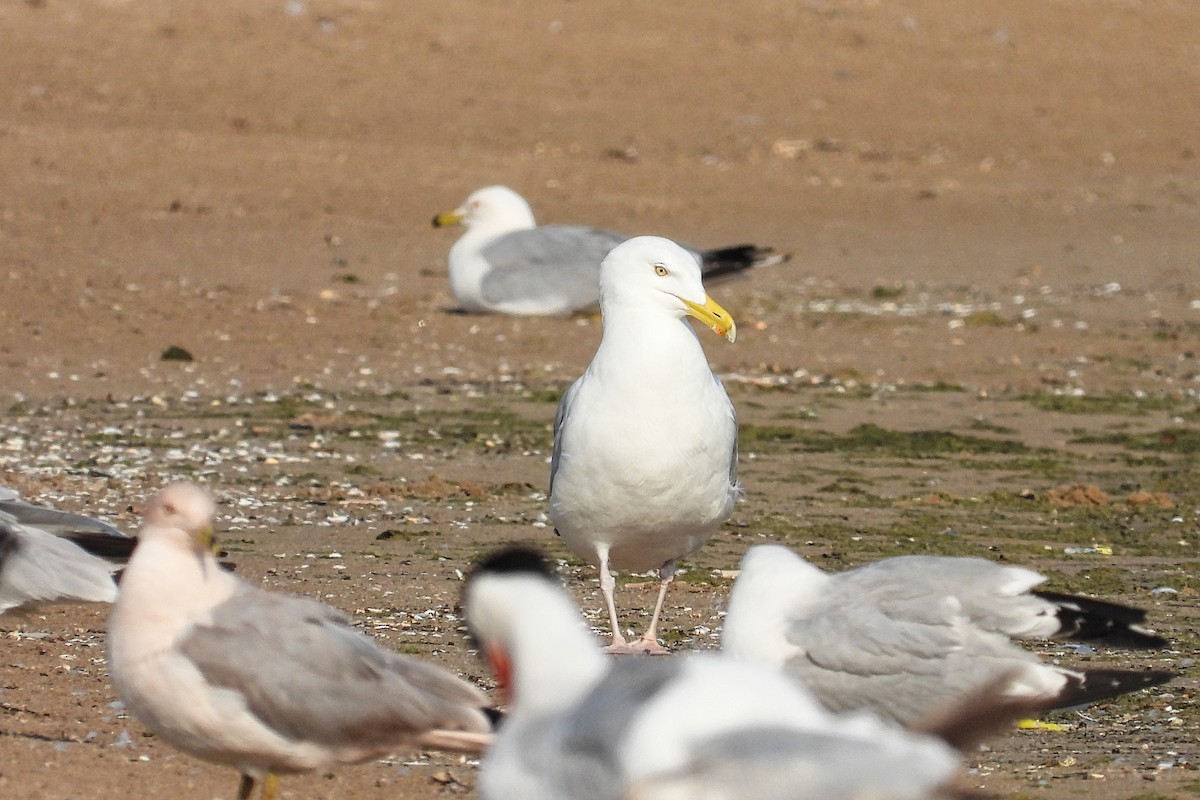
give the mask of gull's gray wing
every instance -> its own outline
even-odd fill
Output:
[[[574,763],[588,762],[596,773],[620,773],[620,748],[645,707],[678,678],[684,666],[683,660],[649,659],[628,659],[614,663],[604,676],[572,711],[563,744],[564,751],[570,754]],[[585,788],[586,782],[572,781],[569,785]],[[614,781],[610,797],[619,797]],[[588,796],[586,791],[580,796]]]
[[[803,651],[787,660],[786,668],[810,687],[826,705],[836,710],[866,708],[907,725],[917,723],[1004,677],[1044,708],[1059,708],[1110,697],[1170,680],[1174,674],[1162,671],[1063,669],[1047,664],[1009,640],[1012,635],[1053,635],[1062,623],[1055,605],[1025,591],[1042,577],[1029,570],[976,559],[916,556],[886,560],[834,576],[820,606],[789,622],[786,638]],[[1159,637],[1137,634],[1150,642]]]
[[[112,602],[116,595],[116,587],[111,573],[114,565],[84,551],[69,541],[33,527],[24,526],[10,514],[0,511],[0,612],[22,605],[58,601]]]
[[[731,456],[729,475],[730,486],[739,487],[738,480],[739,439],[736,411],[731,405],[731,414],[733,418],[734,429],[735,433],[733,438]]]
[[[1108,645],[1141,648],[1162,648],[1170,643],[1144,627],[1146,612],[1131,606],[1035,589],[1046,580],[1042,575],[1020,566],[995,563],[986,559],[936,556],[904,556],[878,561],[843,575],[860,588],[874,586],[889,592],[902,585],[915,592],[954,597],[971,623],[985,630],[1023,639],[1060,638],[1101,641]]]
[[[874,562],[838,576],[848,585],[882,598],[898,591],[911,598],[953,597],[971,623],[985,630],[1018,637],[1047,636],[1056,628],[1053,605],[1028,592],[1032,587],[1044,581],[1043,577],[1025,568],[1000,564],[981,558],[930,556],[903,556]]]
[[[600,264],[611,249],[628,237],[586,226],[544,226],[513,232],[499,237],[482,248],[479,254],[492,266],[481,281],[481,294],[488,303],[499,304],[546,296],[561,297],[570,308],[581,308],[593,305],[598,301]]]
[[[634,782],[622,800],[740,800],[745,797],[760,800],[863,800],[920,800],[937,796],[955,772],[955,755],[935,741],[913,736],[907,743],[900,740],[901,733],[879,740],[820,730],[805,731],[764,727],[718,736],[702,741],[683,768]]]
[[[615,662],[605,675],[580,702],[565,713],[513,718],[507,722],[484,762],[480,780],[481,796],[487,800],[498,800],[502,797],[520,797],[524,800],[619,800],[627,780],[621,760],[622,745],[643,707],[674,680],[682,665],[676,660],[629,659]]]
[[[548,492],[548,497],[553,491],[553,484],[560,460],[562,449],[562,431],[564,422],[569,413],[583,376],[572,383],[563,394],[557,407],[553,429],[553,446],[551,459],[550,478]]]
[[[866,584],[844,579],[856,572],[834,576],[821,602],[787,623],[787,640],[801,651],[787,660],[786,669],[809,687],[827,707],[836,710],[868,708],[881,715],[908,723],[921,718],[1013,667],[1037,659],[1008,642],[1007,637],[976,629],[969,624],[956,600],[925,591],[922,587],[903,584]]]
[[[474,687],[440,668],[388,651],[350,625],[347,616],[316,601],[247,588],[213,610],[211,623],[194,627],[179,643],[178,648],[199,670],[208,683],[242,694],[249,710],[267,726],[292,739],[314,741],[329,746],[378,745],[381,741],[410,742],[429,729],[486,732],[489,726],[480,709],[487,704],[486,697]]]

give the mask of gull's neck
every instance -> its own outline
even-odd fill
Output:
[[[514,653],[514,704],[523,711],[538,712],[561,710],[573,706],[600,680],[607,668],[607,663],[595,640],[576,619],[569,635],[565,629],[555,636],[546,631],[532,632],[528,640],[519,642],[518,647],[524,652]]]
[[[659,306],[642,306],[603,307],[603,331],[599,350],[624,348],[628,357],[673,359],[687,353],[698,353],[703,357],[703,349],[692,326],[682,314],[676,315],[665,311]]]
[[[228,599],[237,591],[239,580],[224,572],[211,554],[194,552],[173,542],[143,535],[122,575],[117,599],[109,622],[111,638],[133,654],[144,649],[158,649],[196,621],[205,619],[208,611]]]
[[[449,254],[448,267],[452,293],[465,308],[476,310],[487,310],[490,304],[482,298],[481,282],[492,267],[481,255],[481,251],[496,239],[513,232],[535,228],[535,223],[531,212],[512,209],[505,213],[492,214],[482,219],[474,219],[466,223],[466,230],[452,246]]]
[[[687,320],[664,312],[659,308],[635,308],[605,311],[603,335],[589,371],[601,373],[613,384],[634,383],[627,390],[642,388],[655,391],[694,391],[697,385],[715,380],[697,335]]]

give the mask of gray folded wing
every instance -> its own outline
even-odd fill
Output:
[[[444,670],[387,650],[353,627],[342,613],[309,599],[263,592],[248,587],[213,611],[211,624],[196,626],[179,644],[180,651],[194,663],[209,684],[241,693],[250,711],[266,725],[288,738],[317,742],[330,747],[373,746],[383,741],[406,742],[431,729],[487,732],[489,725],[481,710],[487,699],[475,688]]]
[[[1117,603],[1036,589],[1045,578],[1029,569],[992,562],[984,559],[929,556],[906,556],[876,562],[845,574],[846,579],[860,586],[880,586],[892,591],[907,586],[910,591],[953,595],[974,625],[1015,638],[1068,638],[1102,642],[1106,645],[1137,648],[1162,648],[1170,642],[1144,627],[1147,615],[1144,610]]]
[[[622,747],[627,736],[646,704],[676,678],[681,668],[680,661],[630,659],[616,662],[580,703],[565,713],[515,717],[506,723],[498,740],[484,762],[481,783],[484,797],[491,799],[502,795],[547,799],[620,800],[627,779],[622,762]],[[504,773],[501,790],[490,786],[493,770]]]
[[[571,741],[577,718],[558,715],[527,715],[518,720],[507,720],[501,730],[504,738],[499,738],[485,757],[479,785],[481,797],[491,800],[508,797],[565,800],[619,800],[623,774],[618,762],[619,742],[608,742],[595,749],[581,749]],[[508,762],[498,766],[497,758]]]
[[[535,228],[513,232],[499,237],[482,248],[481,255],[492,267],[480,283],[483,297],[488,303],[501,304],[548,296],[565,299],[565,304],[573,308],[582,308],[598,302],[600,264],[611,249],[627,238],[619,234],[582,226],[541,226]]]
[[[554,480],[560,462],[563,445],[562,429],[565,421],[570,413],[581,379],[577,379],[568,388],[560,399],[556,412],[553,428],[553,446],[551,458],[550,475],[548,494],[552,493]]]
[[[1020,638],[1038,638],[1050,635],[1057,629],[1054,605],[1029,592],[1031,588],[1043,582],[1044,578],[1033,571],[978,558],[927,556],[903,556],[875,562],[837,576],[848,588],[880,599],[895,596],[909,601],[908,609],[911,613],[923,598],[953,596],[963,614],[974,625],[985,630]]]
[[[1012,645],[1004,635],[989,633],[970,625],[957,601],[922,591],[919,586],[868,584],[834,580],[820,606],[808,609],[802,618],[790,620],[786,633],[788,641],[803,651],[787,660],[786,669],[810,688],[826,706],[837,711],[864,708],[902,722],[912,722],[944,706],[1017,665],[1037,659]]]
[[[843,735],[835,731],[800,731],[765,727],[707,739],[696,748],[692,759],[680,770],[635,782],[623,800],[809,800],[814,797],[823,800],[920,800],[941,795],[941,789],[954,772],[945,748],[914,739],[909,747],[896,740],[877,741]]]

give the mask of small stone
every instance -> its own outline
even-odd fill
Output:
[[[160,356],[160,360],[167,361],[181,361],[190,362],[194,360],[193,355],[187,350],[176,345],[171,345],[166,348]]]

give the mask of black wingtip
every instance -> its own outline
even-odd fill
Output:
[[[55,534],[70,541],[92,555],[117,563],[124,563],[130,558],[137,543],[137,538],[123,535],[114,535],[86,530],[60,530]]]
[[[1164,684],[1177,677],[1177,673],[1159,670],[1145,670],[1089,669],[1082,672],[1080,678],[1073,675],[1050,707],[1060,709],[1113,698],[1120,695]]]
[[[1163,649],[1170,646],[1169,640],[1142,626],[1147,613],[1142,609],[1097,599],[1042,590],[1033,593],[1055,605],[1061,629],[1053,638],[1102,642],[1106,645],[1134,649]]]
[[[532,547],[516,545],[508,547],[492,552],[477,563],[472,573],[473,577],[482,574],[534,574],[553,579],[554,574],[549,564],[540,551]]]
[[[787,262],[792,257],[788,253],[776,253],[773,248],[746,244],[717,249],[704,251],[701,254],[703,280],[707,284],[739,274],[753,267],[768,266]]]

